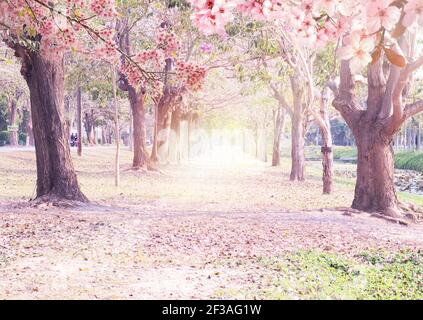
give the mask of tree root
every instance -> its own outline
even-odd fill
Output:
[[[59,208],[75,208],[84,207],[87,205],[87,201],[72,200],[65,198],[54,193],[50,193],[30,200],[30,207],[41,209],[46,209],[54,207]]]
[[[373,213],[370,215],[380,218],[382,218],[388,221],[404,225],[408,225],[412,223],[418,223],[423,221],[423,209],[413,204],[409,204],[400,202],[397,207],[391,207],[386,209],[380,213]]]
[[[391,222],[399,224],[408,226],[411,223],[405,219],[401,218],[392,217],[384,214],[376,213],[371,213],[370,215],[373,217],[375,217],[383,219],[389,222]]]

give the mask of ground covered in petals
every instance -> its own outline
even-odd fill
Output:
[[[84,206],[60,209],[49,205],[34,206],[27,201],[32,197],[35,183],[35,159],[31,151],[0,152],[0,256],[0,298],[94,299],[255,298],[303,298],[394,298],[423,299],[423,225],[402,226],[373,217],[365,213],[352,213],[343,209],[352,201],[353,184],[340,177],[336,181],[334,195],[322,196],[318,164],[309,164],[307,182],[301,184],[288,182],[288,162],[279,169],[237,154],[226,161],[223,157],[209,157],[208,162],[201,158],[179,166],[167,165],[159,172],[144,173],[129,171],[130,151],[123,152],[121,186],[117,190],[113,185],[113,148],[88,148],[82,158],[74,158],[82,189],[92,202]]]

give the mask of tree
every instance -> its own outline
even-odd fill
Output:
[[[324,47],[331,43],[338,43],[342,45],[338,53],[342,59],[340,71],[340,84],[337,90],[333,104],[340,112],[353,132],[357,143],[358,151],[357,178],[353,208],[368,211],[376,211],[388,216],[399,218],[403,217],[394,188],[392,139],[406,119],[423,111],[423,99],[407,104],[404,89],[412,74],[423,65],[423,57],[407,59],[404,49],[413,47],[417,37],[408,37],[417,27],[417,20],[423,26],[423,3],[419,0],[397,1],[388,0],[362,1],[358,0],[340,1],[314,1],[308,0],[286,4],[270,0],[262,2],[249,0],[236,6],[234,1],[210,2],[193,1],[194,9],[193,21],[205,33],[224,33],[226,23],[233,19],[232,11],[236,8],[243,13],[255,19],[269,19],[276,20],[280,28],[291,31],[296,43],[315,49]],[[366,106],[361,106],[354,93],[355,79],[353,75],[359,73],[368,66],[368,97]]]
[[[95,16],[103,18],[113,16],[114,8],[112,1],[92,1],[89,8],[79,1],[59,1],[54,3],[35,0],[0,2],[0,25],[2,29],[3,39],[7,44],[21,60],[21,73],[27,83],[30,93],[31,110],[37,162],[37,198],[44,200],[57,200],[64,199],[81,201],[85,202],[87,199],[80,190],[71,158],[68,141],[64,127],[64,53],[68,50],[81,48],[78,36],[88,35],[85,31],[90,31],[89,43],[95,34],[95,38],[105,40],[101,43],[108,43],[105,38],[109,31],[103,29],[99,31],[89,26],[86,17]]]
[[[133,138],[132,137],[133,157],[132,170],[146,170],[151,168],[146,145],[145,104],[146,98],[146,88],[143,86],[138,86],[130,84],[126,76],[123,72],[120,72],[119,79],[119,89],[128,93],[128,99],[130,104],[132,125],[131,123]],[[132,49],[130,33],[134,31],[135,22],[130,25],[128,16],[130,11],[126,10],[127,17],[117,21],[116,26],[117,31],[116,40],[119,47],[126,55],[131,55]],[[125,58],[122,56],[122,66],[125,66]]]

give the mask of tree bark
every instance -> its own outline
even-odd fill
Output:
[[[94,111],[95,110],[91,109],[91,112],[85,112],[84,121],[84,126],[86,131],[87,139],[88,144],[91,145],[96,144],[95,139],[94,128],[95,130],[94,121],[95,123]]]
[[[320,108],[320,119],[317,121],[319,125],[322,143],[321,144],[322,160],[323,174],[322,178],[323,182],[323,194],[331,194],[333,189],[333,156],[331,126],[328,110],[328,100],[327,87],[322,93]]]
[[[82,89],[80,85],[77,90],[77,120],[76,118],[77,124],[77,136],[78,134],[77,141],[77,152],[78,156],[82,156]]]
[[[28,111],[29,116],[27,128],[27,146],[33,146],[35,145],[34,140],[33,128],[32,123],[32,113],[30,109],[30,107]],[[28,105],[30,105],[30,103],[28,100]]]
[[[305,179],[304,173],[305,171],[304,141],[303,126],[303,118],[301,113],[294,112],[292,123],[292,134],[291,155],[292,161],[290,177],[290,181],[304,181]]]
[[[17,102],[13,97],[10,101],[9,114],[9,123],[11,126],[15,126],[16,125],[17,113]],[[19,143],[18,138],[18,131],[14,129],[10,132],[10,145],[13,146],[18,146]]]
[[[169,110],[169,106],[165,105],[167,99],[162,98],[156,106],[156,121],[154,133],[153,147],[150,159],[152,163],[157,164],[161,163],[165,163],[168,161],[169,149],[168,150],[169,145],[168,144],[172,114]]]
[[[323,184],[323,194],[331,194],[333,189],[333,159],[332,140],[331,133],[326,130],[321,130],[322,144],[321,150],[322,154],[323,178],[322,176]]]
[[[304,146],[305,142],[304,137],[304,107],[302,99],[303,95],[303,91],[300,80],[298,75],[294,75],[290,77],[293,96],[292,132],[291,155],[292,164],[291,166],[290,181],[305,181],[305,159]]]
[[[27,82],[30,93],[31,108],[36,155],[37,171],[37,198],[44,200],[66,199],[86,202],[88,200],[80,190],[70,154],[70,148],[65,135],[64,124],[64,67],[63,56],[57,57],[53,60],[42,56],[36,52],[30,52],[21,48],[17,55],[23,58],[21,72]]]
[[[180,141],[181,131],[181,111],[179,107],[178,107],[172,112],[171,119],[170,129],[169,146],[169,154],[171,161],[173,161],[178,164],[180,163],[181,159]]]
[[[391,217],[402,217],[401,212],[395,190],[394,181],[394,157],[392,141],[397,130],[390,130],[388,125],[392,118],[380,117],[381,111],[389,109],[385,104],[383,91],[386,83],[381,72],[381,65],[375,64],[369,66],[367,109],[362,109],[354,95],[354,83],[348,62],[344,61],[341,64],[341,81],[338,93],[333,104],[341,113],[354,135],[358,153],[357,166],[357,176],[354,199],[352,208],[369,212],[378,212]]]
[[[114,114],[115,132],[116,145],[115,162],[115,186],[119,188],[120,182],[120,136],[119,113],[119,107],[117,101],[116,75],[116,72],[113,66],[111,66],[112,83],[113,99]]]
[[[374,121],[360,122],[360,128],[355,128],[354,133],[356,140],[358,152],[357,175],[357,180],[355,190],[355,195],[352,207],[361,210],[371,212],[381,212],[386,215],[395,217],[399,216],[398,211],[398,201],[395,190],[394,181],[394,155],[391,143],[394,136],[388,136],[383,133],[383,124]]]
[[[274,129],[273,151],[272,154],[272,166],[279,166],[280,164],[281,142],[281,138],[285,124],[285,118],[286,116],[284,111],[282,107],[278,107],[276,113]]]
[[[66,138],[69,139],[70,139],[71,134],[71,130],[72,124],[70,117],[70,101],[69,97],[65,97],[65,126]]]
[[[133,117],[132,108],[130,105],[129,112],[129,116],[130,120],[129,127],[129,149],[132,153],[133,149],[133,134],[134,136],[133,127]]]
[[[133,147],[133,162],[132,167],[134,170],[143,169],[148,169],[149,165],[149,158],[147,150],[146,143],[145,108],[145,92],[143,91],[137,93],[133,86],[128,89],[129,98],[132,114]]]

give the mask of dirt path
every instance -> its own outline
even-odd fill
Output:
[[[284,206],[281,196],[298,200],[295,194],[302,194],[297,186],[290,191],[286,176],[272,169],[250,163],[241,167],[225,166],[218,163],[208,164],[194,163],[190,167],[168,168],[162,174],[145,177],[145,182],[153,189],[169,185],[158,198],[136,201],[135,197],[129,197],[125,194],[78,209],[33,208],[18,202],[0,205],[0,298],[58,298],[107,299],[214,298],[219,291],[227,291],[255,284],[260,285],[259,272],[256,272],[254,263],[235,265],[231,262],[242,260],[253,261],[258,257],[271,257],[303,249],[316,249],[350,256],[368,249],[391,250],[423,248],[423,225],[404,227],[362,214],[344,215],[342,211],[327,210],[302,212],[292,209],[295,203]],[[310,184],[301,189],[306,194]],[[285,190],[271,190],[277,186]],[[341,196],[348,190],[342,190]]]

